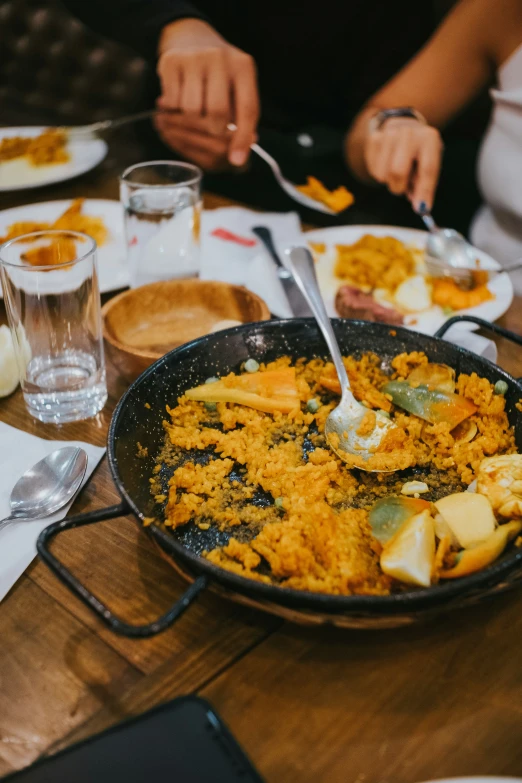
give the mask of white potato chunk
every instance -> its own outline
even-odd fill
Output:
[[[394,301],[396,306],[402,311],[408,313],[417,313],[429,309],[432,304],[431,287],[424,276],[419,275],[408,278],[399,285],[394,294]]]
[[[384,573],[404,583],[427,587],[431,585],[431,577],[435,553],[435,540],[434,523],[429,511],[426,510],[408,520],[385,546],[381,554],[380,564]]]
[[[434,526],[436,538],[440,540],[445,538],[449,538],[451,546],[455,549],[460,548],[459,542],[446,521],[439,512],[434,517]]]
[[[496,527],[496,521],[491,504],[485,496],[467,492],[463,492],[450,495],[440,499],[435,504],[438,511],[453,533],[461,548],[467,549],[472,548],[482,543],[492,535]]]

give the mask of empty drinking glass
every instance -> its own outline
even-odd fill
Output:
[[[95,243],[90,237],[76,232],[52,230],[27,234],[0,245],[0,274],[7,314],[15,348],[23,393],[29,412],[42,422],[62,423],[80,420],[96,415],[104,406],[107,396]]]
[[[120,195],[125,213],[125,226],[131,286],[134,287],[156,281],[197,275],[199,271],[199,244],[201,201],[201,170],[192,164],[167,161],[154,161],[135,165],[127,169],[120,178]]]

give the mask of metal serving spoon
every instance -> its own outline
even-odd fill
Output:
[[[460,233],[452,229],[442,229],[438,227],[429,212],[423,212],[420,216],[430,232],[426,247],[425,263],[428,273],[431,277],[448,277],[452,279],[463,288],[471,288],[474,284],[474,272],[486,273],[486,282],[499,274],[512,272],[522,268],[522,263],[520,259],[511,266],[497,269],[484,269],[477,265],[477,257],[476,252]]]
[[[332,450],[345,462],[347,453],[361,458],[361,464],[372,456],[388,431],[396,426],[380,411],[373,411],[376,417],[376,425],[368,435],[358,435],[358,430],[364,416],[369,412],[367,408],[357,401],[351,391],[350,383],[338,344],[319,289],[312,255],[308,249],[303,247],[295,247],[288,252],[289,265],[295,280],[307,301],[322,332],[336,369],[342,392],[340,404],[329,414],[325,424],[325,434]],[[332,445],[330,435],[335,435],[336,447]],[[357,466],[365,470],[364,463]]]
[[[49,454],[24,473],[14,486],[10,498],[11,515],[0,521],[0,530],[17,519],[32,520],[49,516],[57,511],[69,502],[80,488],[86,471],[88,459],[85,451],[78,447],[64,447]]]
[[[57,129],[67,134],[70,139],[81,138],[88,139],[101,132],[111,130],[135,122],[150,118],[161,113],[179,113],[178,110],[156,108],[115,119],[102,121],[82,126],[61,127]],[[332,215],[338,214],[325,205],[300,192],[297,187],[283,176],[279,165],[275,159],[256,143],[251,144],[251,150],[268,164],[281,188],[294,200],[302,205],[320,212]],[[230,132],[236,131],[236,126],[231,122],[227,127]]]
[[[429,211],[422,211],[420,215],[429,232],[426,248],[426,263],[429,272],[429,263],[432,258],[439,268],[444,264],[451,272],[451,268],[475,268],[476,262],[476,253],[473,248],[460,233],[453,229],[438,227]]]
[[[484,275],[484,282],[488,282],[499,274],[507,273],[508,274],[522,268],[522,261],[518,261],[511,266],[495,269],[486,269],[482,267],[474,265],[473,267],[453,267],[441,262],[426,257],[425,261],[428,274],[432,277],[447,277],[453,279],[462,289],[471,289],[475,283],[474,276],[474,272],[479,272]]]

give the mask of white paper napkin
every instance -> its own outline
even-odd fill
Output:
[[[291,317],[292,314],[277,275],[275,264],[256,235],[252,233],[252,227],[259,225],[267,226],[271,230],[276,248],[282,258],[286,249],[302,242],[301,226],[297,213],[260,213],[242,208],[225,208],[203,211],[201,227],[201,280],[219,280],[239,285],[243,285],[263,299],[272,313],[281,317]]]
[[[67,446],[78,446],[84,449],[88,457],[88,464],[83,486],[89,478],[104,454],[105,449],[78,441],[54,441],[44,440],[0,422],[0,519],[7,517],[10,512],[9,499],[13,486],[23,473],[48,454],[57,449]],[[42,520],[26,521],[21,520],[0,530],[0,602],[6,594],[30,564],[36,554],[36,541],[40,532],[51,523],[63,519],[73,501],[53,515]]]

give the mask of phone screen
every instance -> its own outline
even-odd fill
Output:
[[[48,759],[43,760],[22,771],[2,779],[16,783],[124,783],[159,783],[163,781],[176,783],[264,783],[211,705],[197,697],[186,697],[175,700],[70,748]]]

